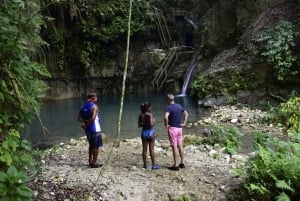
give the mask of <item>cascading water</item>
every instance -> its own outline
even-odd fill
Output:
[[[184,82],[181,92],[178,96],[186,96],[186,91],[189,84],[190,79],[196,65],[196,55],[194,54],[191,62],[186,73],[184,78]]]
[[[186,96],[187,87],[188,87],[190,80],[192,74],[196,65],[196,54],[194,54],[189,66],[186,72],[184,79],[184,83],[182,87],[181,93],[178,95],[176,96]],[[197,25],[193,22],[193,20],[187,17],[184,18],[184,19],[193,26],[194,29],[197,29]]]
[[[195,29],[197,29],[197,25],[193,22],[193,20],[187,17],[183,18],[190,23],[193,27]]]

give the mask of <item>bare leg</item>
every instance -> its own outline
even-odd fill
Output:
[[[90,146],[88,151],[89,153],[89,164],[90,166],[93,162],[93,148],[91,147]]]
[[[99,154],[99,149],[98,148],[94,148],[92,149],[93,155],[92,153],[93,157],[93,164],[95,165],[97,162],[98,152]]]
[[[146,139],[142,139],[143,150],[142,151],[142,155],[144,167],[147,166],[147,150],[148,146],[147,148],[148,144],[148,141]]]
[[[184,151],[183,146],[184,145],[180,144],[177,146],[179,150],[179,154],[181,159],[181,164],[183,164],[184,158]]]
[[[174,160],[173,166],[175,166],[173,167],[178,166],[177,160],[178,150],[177,152],[177,147],[172,145],[173,157],[173,162]]]
[[[155,165],[155,156],[154,152],[155,140],[155,133],[151,138],[149,142],[149,148],[150,154],[152,165],[152,166]]]

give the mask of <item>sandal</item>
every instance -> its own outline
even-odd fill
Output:
[[[173,167],[168,167],[169,170],[175,171],[179,171],[179,167],[177,166],[171,166]]]
[[[180,165],[179,163],[179,168],[185,168],[185,166],[182,162]]]
[[[100,164],[96,163],[97,164],[91,164],[90,167],[93,168],[99,168],[103,166],[104,165]]]
[[[159,166],[155,164],[156,165],[152,165],[152,170],[156,170],[159,169]]]

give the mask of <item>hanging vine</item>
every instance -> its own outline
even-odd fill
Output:
[[[109,153],[108,157],[105,162],[104,165],[100,171],[96,180],[94,183],[94,186],[88,196],[92,195],[93,191],[95,191],[96,188],[100,177],[104,171],[106,166],[106,165],[111,158],[111,156],[113,152],[113,148],[115,147],[119,147],[120,145],[120,138],[121,134],[120,133],[121,127],[121,123],[123,108],[124,98],[125,94],[126,82],[127,73],[128,65],[129,49],[130,45],[130,34],[131,28],[130,30],[131,25],[131,21],[132,5],[132,0],[130,0],[129,10],[128,19],[127,43],[126,52],[125,66],[124,71],[122,87],[121,98],[120,103],[120,107],[118,120],[117,135],[114,144],[111,149]]]
[[[63,1],[58,1],[54,4],[50,6],[45,14],[54,20],[48,22],[47,28],[43,35],[45,40],[49,42],[51,46],[51,50],[56,57],[57,61],[56,65],[61,69],[69,67],[82,69],[78,72],[83,72],[89,65],[94,64],[99,68],[103,67],[104,60],[110,60],[123,47],[119,44],[123,44],[126,40],[128,8],[128,0],[102,1],[91,0],[89,1],[84,0],[80,1],[68,0]],[[154,28],[154,24],[147,13],[149,6],[147,1],[135,1],[132,10],[133,19],[131,23],[131,35],[138,33],[145,32],[151,33]],[[63,15],[59,12],[63,9]]]

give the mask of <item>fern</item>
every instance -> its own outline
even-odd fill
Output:
[[[258,145],[259,149],[259,155],[261,158],[261,159],[266,166],[267,166],[271,165],[272,161],[273,163],[270,151],[267,150],[267,149],[260,145]]]
[[[290,201],[289,195],[288,197],[283,191],[281,194],[280,192],[280,195],[276,197],[276,201]]]
[[[276,187],[280,189],[287,190],[293,192],[294,192],[294,189],[290,186],[290,182],[287,183],[286,181],[282,180],[277,180],[276,183]]]
[[[291,140],[283,141],[276,138],[268,139],[269,143],[255,144],[258,149],[258,154],[247,162],[246,165],[245,171],[239,170],[234,170],[235,173],[244,178],[245,182],[244,186],[252,200],[258,200],[262,201],[267,200],[294,200],[300,194],[300,168],[299,164],[300,158],[300,152],[299,154],[300,147],[298,139],[300,134],[296,134]],[[259,137],[265,136],[263,134]]]
[[[234,127],[232,127],[228,129],[217,125],[213,125],[213,135],[204,140],[205,143],[213,145],[217,143],[224,147],[226,152],[231,155],[237,152],[238,149],[241,143],[239,137],[244,135],[240,132],[238,128]]]
[[[259,184],[257,184],[251,183],[248,188],[249,190],[258,192],[258,193],[263,195],[264,194],[268,192],[269,192],[267,188]]]

